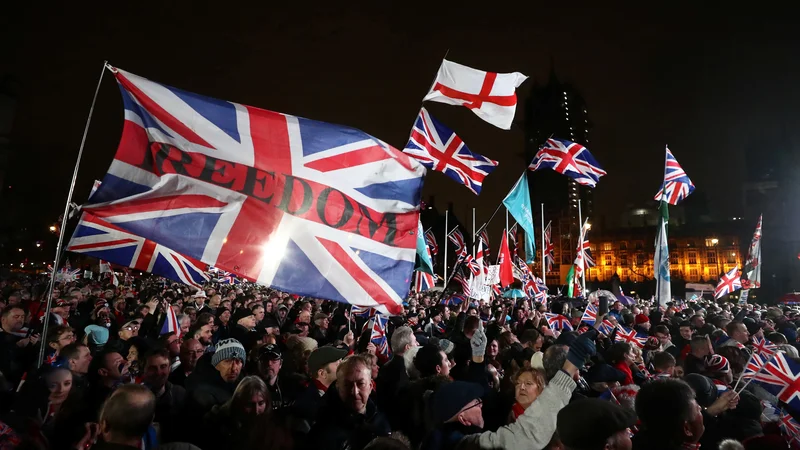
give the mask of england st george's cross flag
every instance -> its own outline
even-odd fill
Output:
[[[162,85],[116,68],[111,68],[120,87],[126,116],[120,144],[102,185],[83,209],[114,225],[240,277],[287,292],[377,308],[388,313],[400,313],[402,299],[407,295],[414,265],[420,197],[425,168],[408,155],[361,131],[211,98]]]

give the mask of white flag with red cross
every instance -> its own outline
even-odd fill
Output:
[[[434,83],[429,93],[424,97],[423,101],[432,101],[454,105],[461,105],[470,109],[478,116],[487,122],[502,129],[509,130],[513,121],[517,104],[516,88],[529,77],[518,72],[510,73],[501,73],[487,72],[475,69],[447,60],[443,60],[438,72]]]

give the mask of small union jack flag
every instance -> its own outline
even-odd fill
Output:
[[[644,346],[647,340],[647,336],[637,332],[635,330],[631,329],[621,326],[619,326],[616,333],[615,338],[615,342],[626,342],[632,345],[634,345],[640,348],[644,348]]]
[[[793,409],[800,410],[800,363],[798,363],[786,358],[784,353],[780,352],[773,356],[755,376],[753,381],[760,383],[766,390],[777,396],[777,398],[788,405]]]
[[[551,222],[548,222],[544,232],[544,253],[546,268],[546,272],[551,272],[553,267],[554,261],[554,245],[552,241],[551,230]]]
[[[715,289],[714,295],[716,300],[721,297],[732,293],[742,287],[739,268],[735,267],[721,277],[720,281]]]
[[[765,338],[756,336],[753,336],[752,341],[753,341],[752,345],[754,350],[759,354],[768,358],[772,357],[778,350],[778,347]]]
[[[457,229],[448,235],[448,239],[455,245],[456,249],[457,260],[457,264],[461,263],[467,256],[468,254],[465,242],[464,237],[460,230]]]
[[[595,324],[597,317],[597,308],[593,303],[589,303],[581,318],[581,321],[586,323],[592,326]]]
[[[388,322],[388,318],[379,313],[371,317],[364,326],[363,331],[370,330],[371,335],[370,340],[376,347],[378,356],[385,360],[389,358],[391,353],[390,351],[386,334],[386,326]]]
[[[465,301],[464,297],[456,294],[457,295],[452,295],[451,297],[441,300],[440,304],[451,306],[455,306],[459,305],[463,302]]]
[[[764,366],[767,360],[768,359],[756,352],[751,355],[746,365],[741,376],[741,380],[746,380],[754,377],[758,373],[759,373]]]
[[[574,179],[577,183],[587,186],[594,187],[601,177],[607,174],[586,148],[579,144],[565,140],[550,138],[539,151],[529,166],[529,170],[550,169]]]
[[[432,289],[435,285],[436,275],[420,271],[415,271],[415,292],[421,292]]]
[[[573,329],[569,319],[563,315],[550,313],[544,313],[545,317],[549,325],[552,330],[563,331],[572,331]]]
[[[449,177],[463,184],[476,195],[480,194],[481,189],[484,178],[497,168],[498,162],[472,152],[455,133],[433,118],[425,108],[421,108],[420,112],[412,130],[410,139],[403,152],[415,158],[426,168],[442,172]]]
[[[781,410],[780,418],[778,424],[783,434],[790,438],[794,440],[800,440],[800,425],[792,416]]]
[[[667,146],[666,151],[666,155],[664,181],[661,188],[654,198],[658,201],[664,201],[672,205],[676,205],[692,193],[695,187],[687,175],[671,152]]]
[[[425,231],[425,239],[428,246],[432,255],[437,255],[439,250],[435,235],[432,230]]]
[[[480,266],[476,258],[473,258],[471,254],[467,254],[466,259],[465,257],[464,263],[471,272],[473,276],[479,275],[481,270]]]
[[[351,310],[351,316],[364,318],[367,319],[372,317],[379,312],[376,308],[369,307],[359,306],[352,305]]]
[[[781,410],[781,416],[778,422],[778,426],[781,428],[781,432],[787,436],[793,439],[800,439],[800,426],[794,418],[785,412],[786,411]]]

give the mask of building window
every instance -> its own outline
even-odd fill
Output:
[[[695,280],[699,279],[698,278],[698,270],[696,269],[690,269],[689,271],[690,279]]]
[[[611,251],[612,249],[612,243],[610,242],[605,242],[603,245],[603,250],[606,251]]]
[[[590,251],[595,252],[596,250],[596,245],[594,244],[590,244]]]
[[[689,252],[688,255],[688,263],[691,264],[697,264],[697,253],[695,252]]]
[[[611,256],[607,255],[603,257],[604,261],[604,265],[609,266],[613,265],[612,264],[612,260]]]
[[[641,253],[638,253],[636,256],[636,262],[638,266],[643,266],[645,262],[645,255]]]
[[[736,254],[735,252],[731,252],[727,254],[727,263],[730,264],[735,264],[736,262]]]
[[[635,244],[635,249],[640,250],[643,248],[643,243],[641,241],[637,241]]]
[[[707,262],[710,264],[716,264],[717,260],[716,256],[716,252],[710,252],[712,251],[708,252],[707,253]]]
[[[718,273],[717,268],[709,268],[709,275],[712,279],[716,279],[718,277]]]
[[[623,241],[624,242],[620,242],[620,250],[627,250],[627,242]]]
[[[711,247],[715,246],[718,242],[719,241],[715,238],[706,238],[705,241],[705,246],[707,247]]]
[[[687,242],[687,247],[694,248],[695,246],[695,242],[691,240]]]
[[[678,265],[678,253],[671,253],[670,256],[670,264],[674,265]]]
[[[605,280],[608,280],[612,278],[613,274],[612,270],[610,269],[606,269],[604,275]]]
[[[627,255],[621,255],[619,258],[619,265],[622,267],[628,267],[628,260]]]

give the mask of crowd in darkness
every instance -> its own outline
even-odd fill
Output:
[[[47,305],[47,278],[16,275],[0,281],[0,449],[241,449],[248,450],[319,449],[557,449],[561,450],[798,449],[796,440],[779,429],[780,417],[769,414],[769,408],[788,406],[757,384],[740,380],[757,342],[770,342],[789,359],[797,359],[799,313],[792,308],[734,304],[701,299],[658,307],[647,300],[625,306],[614,298],[578,299],[551,297],[543,304],[527,299],[496,299],[478,303],[456,302],[440,292],[410,294],[401,315],[393,316],[376,332],[374,311],[353,310],[350,305],[288,294],[252,284],[189,287],[148,276],[118,287],[107,281],[78,280],[57,284]],[[618,337],[620,329],[632,329],[647,339],[641,345]],[[554,330],[546,313],[563,315],[570,324]],[[597,308],[594,323],[583,320],[586,307]]]

